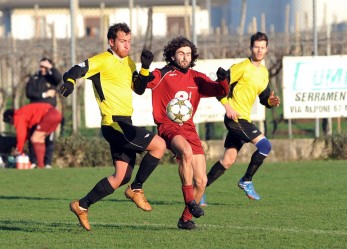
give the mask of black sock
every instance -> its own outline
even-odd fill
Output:
[[[91,205],[102,199],[107,196],[113,193],[114,191],[113,187],[110,184],[107,178],[108,177],[105,177],[97,183],[94,187],[84,198],[80,199],[79,204],[82,207],[88,209],[90,205]]]
[[[266,156],[263,155],[258,152],[258,150],[253,153],[250,163],[244,176],[242,179],[244,181],[252,181],[252,178],[256,172],[262,164]]]
[[[219,161],[215,163],[210,170],[207,176],[208,180],[207,181],[207,185],[205,186],[209,186],[210,185],[222,175],[225,173],[226,169],[220,162],[221,161]]]
[[[142,160],[140,164],[139,169],[133,182],[131,185],[131,188],[134,189],[142,189],[142,186],[143,184],[151,174],[157,166],[160,160],[160,159],[157,158],[153,156],[149,153],[147,153]]]

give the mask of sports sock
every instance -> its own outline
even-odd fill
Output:
[[[105,177],[97,183],[94,187],[84,198],[80,199],[79,204],[79,206],[87,209],[90,207],[89,206],[93,204],[107,196],[113,193],[114,191],[113,187],[112,187],[107,178],[108,177]]]
[[[185,203],[186,205],[189,202],[194,200],[195,199],[194,196],[193,185],[190,185],[186,186],[182,186],[182,190]]]
[[[33,146],[36,157],[38,168],[44,168],[44,158],[46,147],[45,148],[45,143],[33,143]]]
[[[193,217],[189,210],[190,209],[186,206],[182,214],[181,219],[184,221],[188,221],[192,220],[192,216]]]
[[[132,184],[131,185],[131,189],[142,189],[142,186],[143,184],[148,178],[157,166],[160,160],[160,159],[157,158],[153,156],[149,153],[147,153],[142,160],[138,171],[134,180]]]
[[[266,156],[263,155],[258,152],[258,150],[253,153],[250,163],[244,176],[242,179],[244,181],[252,181],[252,178],[262,164]]]
[[[222,175],[224,174],[226,170],[222,164],[221,164],[220,161],[216,162],[210,170],[207,176],[208,179],[206,187],[210,185]]]

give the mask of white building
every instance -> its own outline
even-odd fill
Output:
[[[148,19],[148,12],[152,9],[153,35],[158,36],[166,36],[169,34],[176,34],[188,35],[183,32],[191,32],[193,21],[193,11],[195,15],[194,29],[197,35],[208,33],[211,26],[210,21],[210,12],[211,6],[215,6],[221,4],[225,4],[228,0],[196,0],[195,8],[191,5],[193,1],[185,0],[166,0],[162,1],[148,0],[137,1],[131,0],[105,0],[101,1],[87,0],[75,0],[79,6],[74,9],[78,10],[76,20],[79,37],[96,35],[99,33],[104,34],[106,29],[110,25],[117,22],[127,22],[131,28],[134,35],[144,35],[147,29]],[[0,37],[7,37],[11,36],[16,39],[49,38],[54,35],[58,38],[68,38],[70,35],[70,28],[71,24],[70,15],[70,5],[73,1],[19,0],[4,0],[0,2]]]

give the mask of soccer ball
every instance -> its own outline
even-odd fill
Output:
[[[168,104],[166,108],[166,112],[169,119],[179,124],[182,124],[187,121],[192,117],[193,109],[192,105],[189,100],[185,99],[183,99],[173,98]]]

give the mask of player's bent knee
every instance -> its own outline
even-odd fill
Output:
[[[198,179],[194,179],[195,185],[197,188],[204,189],[206,187],[207,181],[207,177],[202,177]]]
[[[259,141],[257,142],[256,146],[258,149],[259,153],[265,156],[269,156],[268,155],[270,152],[272,148],[272,146],[268,139],[265,137],[263,138]]]
[[[120,185],[121,186],[122,186],[128,183],[129,181],[130,183],[131,177],[132,176],[125,176]]]

